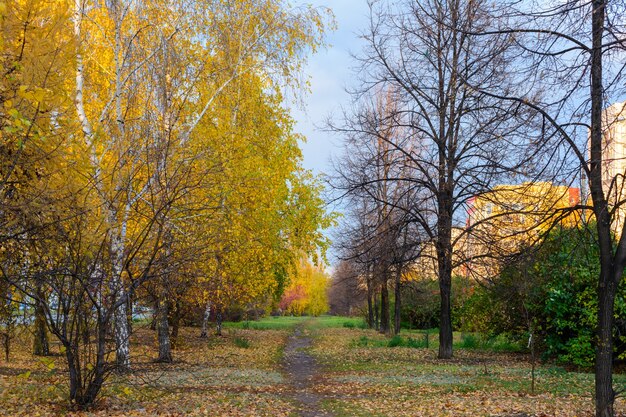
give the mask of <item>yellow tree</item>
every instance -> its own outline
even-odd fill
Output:
[[[10,301],[19,295],[15,290],[23,287],[25,283],[19,273],[26,271],[28,254],[37,242],[37,235],[67,217],[56,209],[56,203],[67,191],[60,187],[59,174],[64,168],[66,137],[69,122],[67,112],[72,100],[67,93],[66,84],[70,68],[67,64],[72,58],[72,38],[67,36],[69,17],[66,3],[62,1],[21,0],[0,3],[0,108],[0,262],[2,266],[2,299],[9,298],[6,306],[15,305]],[[41,301],[34,297],[36,320],[35,354],[48,354],[47,332]],[[43,297],[42,282],[31,283],[35,293]],[[7,348],[11,332],[6,332],[5,338]],[[30,302],[31,298],[20,297],[22,303]]]
[[[267,95],[259,78],[242,78],[231,87],[239,94],[228,94],[233,98],[231,103],[224,103],[225,112],[233,116],[228,130],[216,125],[211,136],[217,138],[213,146],[220,161],[219,179],[216,184],[215,213],[210,221],[215,222],[208,228],[215,233],[210,236],[212,244],[207,252],[208,259],[204,261],[208,271],[205,282],[207,307],[203,332],[206,335],[206,320],[211,307],[220,315],[223,309],[237,305],[246,307],[265,306],[272,297],[281,291],[281,277],[295,265],[300,250],[313,254],[327,244],[319,229],[328,226],[331,219],[325,215],[319,186],[310,175],[300,167],[301,155],[297,144],[298,136],[292,132],[292,121],[280,106],[281,95]]]
[[[153,236],[171,240],[172,221],[168,217],[173,201],[172,183],[181,191],[185,180],[171,177],[167,173],[189,173],[187,162],[194,159],[212,164],[215,149],[204,149],[201,154],[190,155],[186,149],[201,149],[204,132],[199,132],[201,123],[215,123],[215,107],[226,88],[246,74],[261,74],[264,85],[269,86],[274,75],[279,74],[290,82],[295,82],[305,51],[318,45],[323,27],[321,17],[311,9],[296,12],[288,11],[281,2],[239,0],[226,2],[160,1],[136,3],[117,0],[104,4],[77,0],[75,4],[74,33],[78,43],[76,58],[76,108],[86,148],[90,151],[90,182],[97,192],[107,232],[107,248],[111,255],[109,289],[115,308],[115,333],[117,362],[122,369],[130,367],[127,301],[138,282],[125,280],[122,276],[130,261],[129,254],[136,253],[144,239],[146,227],[158,226]],[[132,217],[146,208],[156,216],[153,223]]]
[[[291,278],[279,305],[282,311],[289,314],[299,316],[305,314],[314,316],[318,316],[328,311],[329,307],[328,302],[328,292],[330,279],[320,266],[312,264],[309,260],[304,257],[298,262],[298,267]]]

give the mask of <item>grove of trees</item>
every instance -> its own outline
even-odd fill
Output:
[[[283,103],[284,92],[303,88],[301,69],[309,53],[323,45],[323,32],[331,17],[324,10],[308,7],[294,8],[277,1],[161,1],[18,0],[0,3],[0,39],[2,70],[0,85],[0,310],[6,355],[9,360],[11,334],[18,316],[34,321],[35,354],[49,354],[49,334],[59,343],[69,369],[69,400],[80,408],[92,405],[110,373],[132,371],[130,338],[136,310],[152,309],[159,342],[155,360],[171,363],[180,321],[195,312],[219,317],[231,309],[268,311],[274,309],[290,280],[297,276],[299,259],[323,252],[327,244],[321,230],[329,225],[318,181],[300,165],[302,158],[292,120]]]

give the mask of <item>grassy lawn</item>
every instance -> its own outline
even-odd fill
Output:
[[[67,415],[80,416],[140,416],[152,415],[175,416],[296,416],[297,412],[281,367],[282,350],[294,326],[301,325],[314,342],[310,350],[320,364],[313,389],[322,399],[321,406],[336,416],[591,416],[593,412],[591,393],[594,375],[588,373],[568,372],[562,368],[548,364],[538,365],[535,392],[531,391],[531,365],[526,355],[481,349],[470,343],[472,349],[464,348],[462,335],[455,334],[458,349],[453,360],[437,361],[437,334],[429,334],[429,348],[424,347],[424,334],[416,331],[403,332],[400,345],[374,331],[363,329],[363,320],[339,317],[302,318],[286,317],[269,317],[255,322],[225,323],[223,337],[211,337],[208,341],[198,338],[199,329],[183,328],[178,348],[174,352],[175,363],[167,365],[152,363],[156,353],[156,334],[145,327],[136,328],[133,340],[133,375],[112,377],[95,409],[88,412],[71,412],[66,403],[67,390],[63,357],[35,358],[30,353],[30,334],[25,334],[14,345],[16,349],[9,363],[0,362],[0,415],[45,416]],[[617,386],[626,386],[626,377],[617,374]],[[616,405],[620,413],[626,412],[626,406],[621,398]]]
[[[324,316],[313,318],[309,317],[269,316],[271,317],[265,317],[255,321],[225,322],[222,327],[229,329],[243,329],[266,330],[288,330],[293,329],[296,325],[306,323],[308,328],[339,328],[343,327],[352,328],[366,328],[365,321],[361,318],[328,316]]]
[[[523,354],[488,351],[480,349],[481,345],[471,344],[471,349],[463,348],[462,334],[455,334],[455,359],[444,361],[437,360],[437,335],[430,334],[430,348],[424,348],[421,342],[415,347],[404,345],[394,345],[393,340],[368,330],[335,328],[321,332],[312,330],[317,340],[312,351],[325,368],[324,381],[319,386],[319,392],[326,395],[325,406],[337,416],[510,416],[515,415],[550,416],[593,416],[592,397],[593,377],[591,373],[568,372],[563,368],[548,364],[537,365],[534,393],[531,389],[531,359]],[[419,332],[404,332],[402,339],[423,342]],[[617,386],[626,384],[625,375],[616,375]],[[624,402],[620,400],[616,408],[623,412],[626,408]]]

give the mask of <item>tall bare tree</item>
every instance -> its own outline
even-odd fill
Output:
[[[376,91],[372,96],[364,96],[355,106],[351,114],[346,114],[346,123],[344,127],[330,126],[333,130],[345,133],[346,150],[344,156],[335,163],[336,173],[331,182],[333,187],[343,193],[352,209],[350,213],[352,222],[345,223],[349,231],[342,240],[347,257],[365,265],[363,271],[368,289],[369,322],[379,324],[382,333],[391,332],[390,298],[389,289],[394,283],[394,332],[399,332],[401,299],[400,290],[401,277],[407,263],[412,259],[418,236],[409,220],[407,205],[411,203],[411,188],[406,176],[405,156],[398,149],[403,127],[392,124],[392,115],[397,112],[396,97],[392,90]],[[373,292],[380,295],[380,310],[375,307]],[[380,311],[380,320],[376,320],[371,310]]]
[[[624,61],[626,45],[625,7],[622,1],[600,0],[581,1],[568,0],[545,2],[510,2],[502,5],[499,16],[492,26],[474,35],[487,36],[505,34],[515,41],[510,53],[518,63],[517,70],[509,73],[510,78],[522,81],[512,88],[478,86],[469,79],[465,80],[468,87],[478,89],[494,98],[524,106],[535,112],[543,128],[541,140],[552,149],[551,156],[555,161],[561,159],[580,169],[588,180],[590,198],[589,205],[580,207],[593,215],[598,234],[601,270],[598,280],[598,321],[596,347],[595,392],[596,416],[609,417],[614,415],[615,392],[612,382],[614,309],[617,288],[621,282],[626,262],[626,238],[622,210],[626,195],[622,194],[624,172],[616,172],[608,166],[612,163],[607,157],[606,150],[613,146],[611,129],[623,116],[623,106],[616,111],[605,111],[606,105],[624,99]],[[612,231],[619,237],[616,243],[612,238]]]
[[[494,34],[487,39],[469,35],[487,28],[492,18],[491,6],[483,2],[460,0],[399,1],[398,2],[370,1],[370,26],[363,36],[368,45],[359,59],[363,68],[360,73],[361,85],[354,93],[357,99],[376,90],[393,91],[395,105],[393,110],[386,113],[382,124],[347,119],[337,130],[350,134],[357,132],[377,138],[396,152],[403,174],[395,180],[407,183],[406,189],[412,190],[409,206],[404,208],[410,216],[409,222],[417,224],[432,247],[432,256],[436,262],[441,297],[439,358],[452,358],[451,281],[454,265],[452,248],[462,240],[462,234],[453,235],[453,226],[462,224],[471,198],[490,189],[499,182],[516,182],[522,176],[536,177],[539,173],[524,163],[540,153],[541,144],[519,139],[530,113],[511,103],[505,103],[468,86],[468,81],[485,88],[510,84],[507,73],[510,61],[504,54],[512,40],[504,34]],[[401,133],[392,142],[387,132],[388,126],[392,126]]]

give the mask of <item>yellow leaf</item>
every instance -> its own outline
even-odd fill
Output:
[[[18,378],[23,379],[28,379],[30,377],[31,373],[31,371],[27,371],[23,373],[18,375]]]

